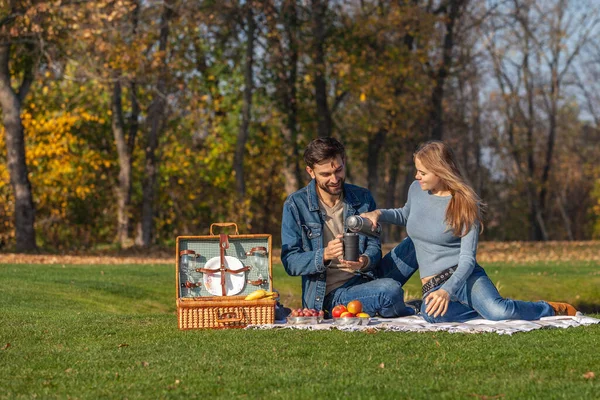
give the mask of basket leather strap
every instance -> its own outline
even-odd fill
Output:
[[[244,315],[240,316],[235,313],[237,312],[226,312],[224,313],[219,315],[216,320],[219,323],[229,324],[232,323],[240,322],[244,319]],[[242,314],[243,314],[243,310],[240,310]]]
[[[226,296],[226,286],[225,273],[226,269],[225,258],[225,249],[229,248],[229,243],[227,234],[219,234],[220,260],[220,266],[221,274],[220,278],[222,290],[222,296]]]
[[[223,272],[234,274],[248,271],[252,268],[245,266],[245,267],[235,270],[227,268],[222,269],[222,268],[215,270],[211,269],[199,268],[196,269],[196,272],[211,274],[212,274],[216,273],[225,271]]]
[[[256,253],[258,253],[262,255],[266,255],[267,251],[267,248],[263,246],[257,246],[259,247],[254,247],[249,251],[246,254],[247,256],[251,256],[255,254]]]

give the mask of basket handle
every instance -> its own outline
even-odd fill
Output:
[[[237,312],[225,312],[218,316],[216,321],[219,323],[226,323],[224,324],[232,323],[241,322],[243,318],[244,317],[238,317],[236,313]]]
[[[235,235],[239,235],[239,232],[237,224],[232,222],[226,222],[222,223],[215,223],[211,224],[210,229],[210,235],[213,236],[214,236],[213,230],[213,226],[223,227],[227,227],[234,226],[235,228]]]

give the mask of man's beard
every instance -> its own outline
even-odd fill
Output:
[[[339,195],[343,192],[343,187],[345,180],[346,179],[340,179],[340,180],[337,186],[332,188],[332,187],[326,185],[321,183],[318,183],[319,188],[325,192],[329,194],[334,196]]]

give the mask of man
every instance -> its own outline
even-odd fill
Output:
[[[381,261],[381,247],[379,239],[359,234],[359,261],[348,261],[343,259],[343,234],[346,230],[345,222],[347,217],[376,209],[374,200],[367,189],[345,183],[346,159],[344,146],[336,139],[328,137],[313,140],[307,147],[304,154],[306,170],[312,179],[307,186],[290,195],[284,203],[282,222],[282,262],[288,274],[294,276],[302,276],[302,295],[303,307],[330,312],[335,305],[347,303],[358,299],[363,305],[363,311],[372,316],[378,314],[384,317],[395,317],[415,314],[413,309],[405,305],[402,286],[417,268],[414,247],[410,239],[405,240]]]

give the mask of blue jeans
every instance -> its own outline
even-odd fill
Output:
[[[474,319],[480,318],[497,321],[510,319],[531,320],[537,320],[542,317],[553,316],[554,312],[550,305],[544,301],[532,302],[514,300],[502,297],[482,267],[477,265],[463,287],[452,297],[445,316],[431,317],[425,312],[426,308],[425,299],[428,294],[440,288],[441,285],[432,289],[423,296],[423,303],[421,309],[421,313],[425,320],[432,323],[453,322],[463,322]]]
[[[363,311],[372,316],[378,314],[383,317],[388,318],[414,315],[414,310],[404,304],[404,291],[402,287],[418,268],[414,246],[411,239],[406,238],[381,260],[379,264],[373,270],[373,278],[363,275],[357,275],[340,287],[332,291],[325,297],[323,308],[329,312],[338,304],[346,304],[353,300],[359,300],[363,305]]]

